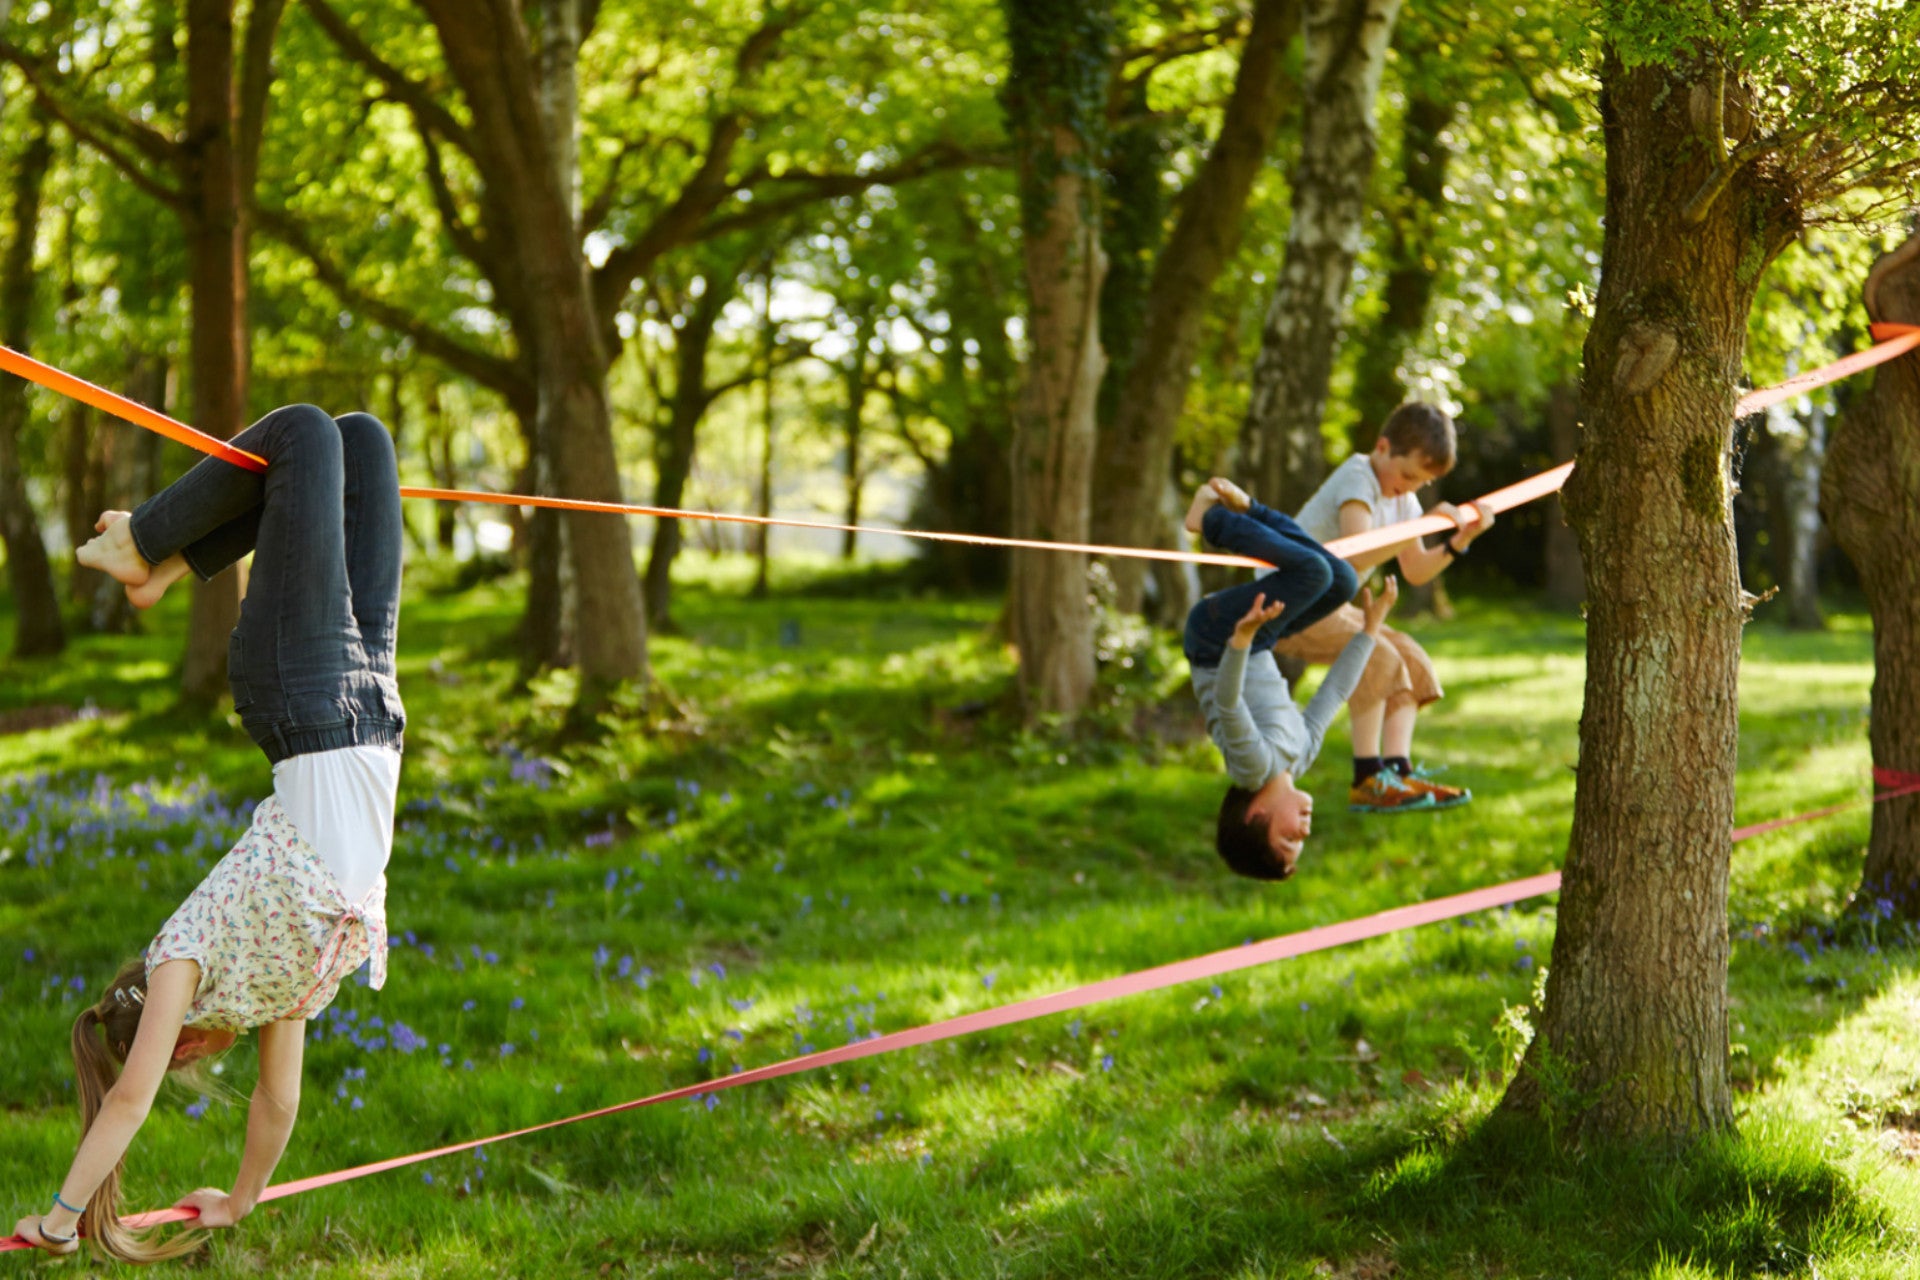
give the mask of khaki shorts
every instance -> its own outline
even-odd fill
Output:
[[[1362,706],[1384,700],[1389,708],[1409,702],[1420,708],[1443,697],[1443,691],[1429,655],[1410,637],[1390,627],[1383,627],[1374,651],[1348,703]],[[1364,616],[1359,608],[1347,604],[1305,630],[1282,639],[1275,645],[1275,651],[1311,665],[1328,665],[1334,661],[1352,638],[1364,630]]]

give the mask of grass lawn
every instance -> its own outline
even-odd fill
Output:
[[[1015,730],[1000,713],[1011,659],[990,634],[996,603],[900,595],[885,576],[840,581],[795,570],[769,600],[746,601],[732,573],[702,569],[677,602],[684,635],[655,638],[654,664],[680,712],[588,747],[555,748],[567,677],[510,694],[516,591],[499,585],[408,598],[400,673],[412,720],[388,902],[395,947],[384,992],[351,983],[311,1032],[303,1110],[280,1180],[534,1123],[891,1029],[1558,866],[1570,822],[1582,671],[1579,621],[1494,601],[1468,602],[1456,622],[1412,624],[1437,656],[1450,696],[1422,723],[1421,751],[1477,796],[1460,812],[1364,820],[1344,812],[1345,721],[1308,780],[1321,801],[1314,840],[1293,882],[1262,886],[1227,874],[1208,839],[1223,779],[1210,744],[1189,732],[1183,663],[1160,641],[1111,666],[1092,731],[1076,739]],[[1904,938],[1833,940],[1826,925],[1854,882],[1869,822],[1863,809],[1740,845],[1733,875],[1733,998],[1742,1137],[1678,1158],[1556,1150],[1542,1134],[1487,1122],[1550,946],[1554,910],[1543,901],[958,1042],[593,1122],[273,1204],[213,1243],[204,1276],[1566,1277],[1911,1276],[1920,1265],[1920,975]],[[142,638],[83,638],[58,662],[1,664],[0,748],[0,980],[15,1050],[0,1057],[0,1198],[18,1214],[42,1209],[74,1150],[68,1025],[120,960],[135,953],[238,834],[270,777],[235,724],[170,709],[185,601],[168,601]],[[1738,814],[1744,822],[1864,794],[1870,637],[1861,617],[1814,636],[1753,627],[1746,638]],[[233,1176],[254,1064],[245,1043],[222,1063],[224,1089],[164,1094],[130,1162],[130,1205],[143,1208]],[[26,730],[28,707],[89,708],[70,723]]]

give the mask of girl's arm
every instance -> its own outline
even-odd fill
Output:
[[[84,1206],[119,1163],[148,1114],[173,1057],[180,1032],[199,983],[199,964],[190,960],[170,960],[159,965],[150,976],[138,1030],[117,1080],[108,1092],[95,1119],[84,1136],[69,1173],[59,1189],[60,1198],[69,1204]],[[77,1229],[78,1215],[56,1205],[42,1220],[49,1233],[70,1236]]]
[[[230,1227],[251,1212],[270,1179],[294,1129],[299,1103],[305,1033],[304,1020],[275,1021],[259,1031],[260,1078],[250,1100],[246,1145],[232,1193],[204,1187],[176,1203],[199,1210],[201,1227]]]

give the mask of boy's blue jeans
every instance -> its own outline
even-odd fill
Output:
[[[240,617],[229,643],[229,683],[242,725],[272,761],[351,745],[399,745],[406,718],[394,678],[403,530],[395,455],[390,434],[376,418],[356,413],[336,419],[309,404],[275,410],[233,438],[233,445],[268,460],[264,474],[209,457],[132,513],[128,526],[139,554],[155,565],[179,552],[202,580],[213,576],[251,551],[255,558]]]
[[[1276,567],[1254,580],[1209,594],[1189,612],[1184,635],[1184,650],[1192,667],[1217,667],[1237,623],[1252,608],[1255,598],[1263,595],[1269,605],[1278,600],[1286,606],[1280,615],[1257,631],[1251,647],[1256,650],[1271,648],[1277,640],[1313,625],[1351,599],[1360,585],[1354,569],[1307,534],[1292,517],[1254,502],[1246,514],[1216,504],[1204,515],[1202,533],[1208,542],[1227,551],[1264,560]]]

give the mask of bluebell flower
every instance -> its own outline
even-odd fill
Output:
[[[510,1011],[518,1011],[524,1007],[525,1003],[524,998],[517,996],[510,1001],[509,1007]]]
[[[1114,1063],[1113,1055],[1109,1053],[1103,1056],[1101,1063],[1101,1071],[1111,1071]]]
[[[185,1110],[188,1117],[197,1121],[203,1117],[210,1105],[210,1098],[205,1095],[200,1095],[196,1102],[188,1105]]]

